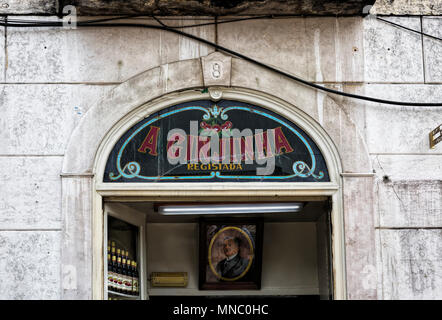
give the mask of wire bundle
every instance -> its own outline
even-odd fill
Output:
[[[184,32],[178,29],[204,26],[223,23],[229,23],[247,20],[267,19],[275,17],[270,15],[221,21],[197,24],[172,27],[165,24],[156,17],[152,16],[160,25],[141,23],[108,22],[111,21],[139,17],[142,15],[131,15],[125,16],[76,22],[76,26],[82,28],[91,27],[95,28],[122,27],[141,28],[154,29],[166,31],[201,42],[216,49],[254,64],[268,70],[284,76],[290,79],[321,91],[346,97],[361,100],[384,104],[406,106],[431,107],[442,107],[442,102],[431,103],[409,102],[388,100],[348,93],[328,88],[314,83],[277,69],[264,63],[225,47],[188,33]],[[33,28],[44,27],[64,27],[64,21],[58,21],[54,22],[48,21],[40,21],[20,20],[4,18],[0,23],[0,26],[9,27],[29,27]],[[432,36],[423,33],[383,19],[377,18],[379,20],[433,38],[438,40],[442,39]]]

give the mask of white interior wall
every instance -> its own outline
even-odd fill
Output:
[[[262,274],[262,289],[258,291],[254,290],[246,291],[224,291],[198,290],[198,223],[147,223],[147,264],[148,276],[152,272],[188,272],[189,282],[187,288],[154,288],[148,287],[149,295],[233,295],[237,294],[264,295],[313,295],[318,294],[316,232],[315,222],[280,222],[276,223],[264,223]]]

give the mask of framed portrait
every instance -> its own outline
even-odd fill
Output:
[[[261,220],[248,220],[231,218],[223,220],[214,220],[204,219],[200,220],[199,229],[200,236],[199,265],[199,290],[259,290],[261,286],[262,244],[263,240],[263,225]]]

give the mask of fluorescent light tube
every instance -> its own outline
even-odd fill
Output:
[[[303,203],[262,203],[248,204],[241,203],[237,204],[227,204],[205,205],[193,205],[159,206],[158,211],[160,215],[205,215],[228,214],[241,214],[264,213],[282,213],[297,212],[301,211],[303,207]]]

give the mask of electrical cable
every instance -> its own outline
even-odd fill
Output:
[[[152,15],[151,17],[156,21],[162,26],[165,28],[171,28],[165,24],[159,19],[156,17]]]
[[[99,19],[94,20],[90,20],[80,21],[83,23],[91,23],[106,22],[116,20],[124,19],[128,19],[145,16],[146,15],[127,15],[123,16],[114,17]],[[51,21],[44,21],[26,20],[8,19],[8,23],[20,23],[18,24],[28,23],[32,25],[38,23],[43,23],[41,24],[47,23],[51,24],[55,22]],[[64,16],[67,17],[69,16]]]
[[[224,20],[219,21],[217,23],[213,22],[202,23],[198,24],[193,24],[181,26],[171,26],[165,24],[155,16],[147,16],[143,14],[136,15],[128,15],[116,17],[99,19],[95,20],[82,21],[82,23],[94,23],[111,21],[113,20],[128,19],[144,17],[149,17],[155,20],[163,26],[167,28],[176,29],[180,29],[197,27],[208,26],[218,24],[231,23],[245,21],[249,20],[272,19],[286,19],[295,17],[299,17],[299,15],[266,15],[254,17],[240,18],[236,19]],[[377,17],[376,19],[395,26],[436,40],[442,41],[442,38],[437,37],[420,31],[415,30],[399,24]],[[8,22],[15,23],[28,23],[32,24],[39,23],[45,23],[45,21],[25,20],[8,19]]]
[[[197,24],[180,26],[170,26],[165,24],[155,16],[150,16],[153,18],[159,23],[165,27],[175,29],[180,29],[197,27],[213,25],[220,24],[237,22],[253,20],[268,19],[272,19],[275,17],[272,15],[265,15],[263,16],[254,17],[242,18],[235,19],[216,21],[218,22],[210,22]]]
[[[237,57],[271,71],[279,74],[310,87],[329,93],[355,99],[379,103],[386,104],[404,106],[435,107],[442,107],[442,102],[434,103],[426,103],[408,102],[388,100],[348,93],[339,91],[318,85],[275,68],[233,50],[188,33],[175,29],[167,27],[165,24],[161,23],[162,25],[156,25],[133,23],[91,23],[87,21],[83,22],[77,22],[77,27],[131,27],[153,29],[161,30],[171,32],[200,42],[224,52]],[[54,22],[36,23],[32,25],[28,24],[24,24],[4,22],[0,22],[0,26],[11,27],[47,27],[51,26],[56,27],[63,27],[63,22]]]
[[[147,16],[143,14],[138,15],[128,15],[109,18],[106,18],[94,20],[82,21],[82,23],[90,23],[105,22],[114,20],[127,19],[146,17],[152,18],[165,27],[176,29],[180,29],[198,27],[214,25],[217,23],[211,22],[196,24],[192,24],[181,26],[171,26],[165,24],[155,16]],[[232,19],[218,21],[218,24],[223,23],[229,23],[245,21],[252,20],[269,19],[282,18],[291,18],[296,16],[283,16],[267,15],[262,16],[244,18]],[[48,21],[22,20],[8,19],[8,22],[15,23],[28,23],[32,24],[39,23],[52,23]]]
[[[418,31],[407,27],[381,18],[377,17],[376,18],[376,19],[392,25],[412,32],[417,33],[424,36],[437,40],[442,41],[442,38],[437,37],[423,32],[422,31]]]
[[[126,19],[134,18],[144,16],[142,15],[129,15],[125,16],[122,16],[110,18],[105,18],[101,19],[84,21],[86,23],[91,23],[106,22],[115,20]]]

